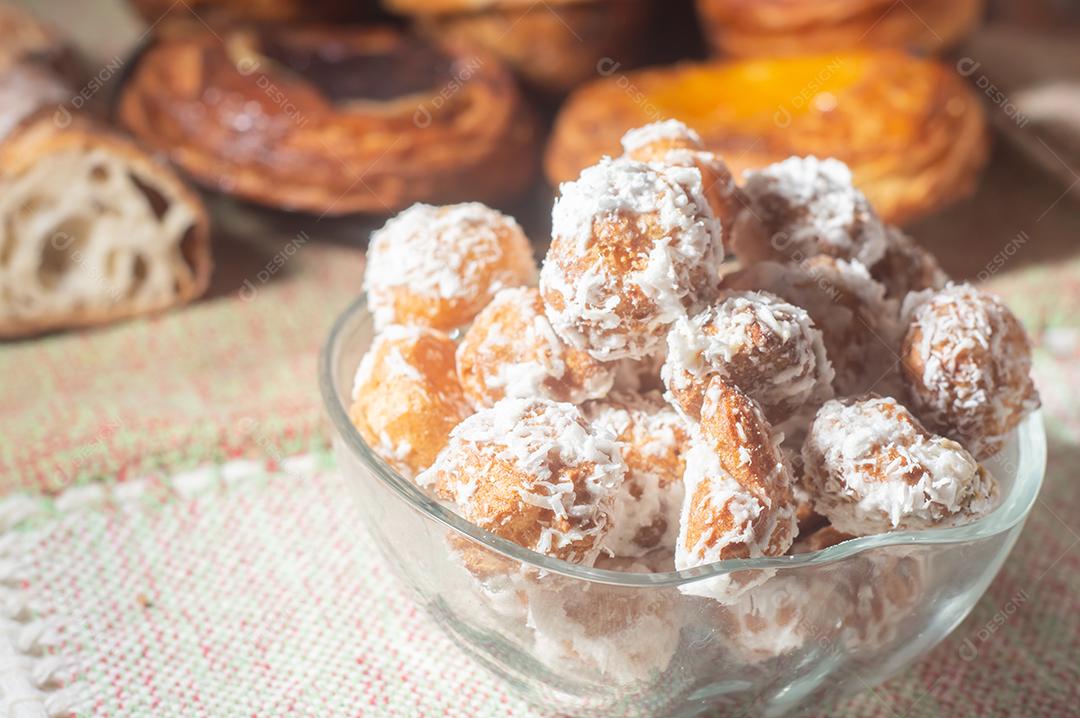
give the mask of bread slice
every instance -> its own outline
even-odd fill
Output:
[[[109,130],[87,116],[65,109],[63,83],[39,65],[20,65],[0,74],[0,338],[22,336],[54,329],[95,324],[169,308],[195,298],[206,289],[210,273],[208,220],[200,199],[174,173],[128,139]]]

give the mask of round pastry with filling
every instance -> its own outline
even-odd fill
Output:
[[[680,570],[734,558],[752,558],[783,555],[791,545],[797,532],[795,500],[792,493],[790,469],[784,463],[778,436],[772,430],[759,406],[738,388],[715,376],[706,390],[698,431],[694,433],[686,460],[685,493],[675,554],[676,567]],[[769,572],[746,570],[679,586],[684,593],[711,597],[727,603],[749,588],[768,579]]]
[[[823,405],[815,418],[803,448],[804,482],[814,497],[815,510],[828,518],[834,529],[857,537],[896,530],[909,530],[958,525],[982,516],[997,506],[999,495],[996,479],[958,442],[928,432],[907,409],[893,399],[872,396],[859,399],[833,400]]]
[[[614,392],[606,399],[585,404],[584,410],[591,423],[613,434],[621,445],[623,457],[627,465],[626,477],[616,493],[612,516],[612,527],[604,541],[604,548],[619,557],[640,557],[659,549],[673,550],[679,529],[679,518],[683,497],[683,476],[685,469],[685,454],[689,444],[690,428],[682,417],[656,391],[643,394]]]
[[[213,190],[271,207],[328,216],[361,212],[386,214],[418,202],[447,203],[469,200],[488,201],[514,196],[532,182],[535,166],[536,125],[509,71],[494,57],[480,50],[424,41],[387,27],[278,24],[235,25],[212,30],[200,23],[193,28],[157,37],[139,56],[120,94],[117,114],[121,123],[147,146],[166,155],[195,180]]]
[[[736,178],[792,156],[834,157],[851,168],[855,183],[884,221],[902,223],[929,214],[971,193],[987,157],[988,137],[986,113],[974,89],[951,65],[888,50],[838,52],[832,49],[821,54],[679,63],[601,77],[576,89],[561,106],[545,154],[545,170],[552,183],[566,181],[603,156],[619,154],[623,133],[663,117],[677,117],[698,132],[706,150],[722,157]]]
[[[540,286],[547,314],[556,332],[566,342],[602,361],[624,358],[641,359],[658,351],[672,322],[709,303],[716,293],[718,266],[723,257],[719,225],[704,197],[701,174],[696,168],[671,167],[659,168],[629,159],[606,159],[584,170],[578,180],[562,184],[553,212],[553,239],[540,274]]]
[[[721,377],[737,386],[760,405],[771,422],[779,422],[807,403],[819,404],[832,396],[833,369],[827,355],[822,335],[805,310],[767,292],[727,292],[716,305],[695,316],[677,320],[668,334],[668,353],[662,372],[669,400],[689,418],[699,419],[704,394],[712,377]]]
[[[810,257],[825,255],[847,260],[857,260],[869,267],[884,257],[886,246],[886,230],[864,195],[853,186],[851,171],[840,161],[810,156],[789,158],[761,169],[746,173],[743,189],[747,202],[731,230],[733,251],[745,265],[766,260],[800,262]]]
[[[610,528],[614,495],[627,474],[618,442],[608,433],[590,426],[576,406],[539,398],[508,398],[465,419],[452,430],[448,444],[433,465],[417,478],[417,483],[452,504],[466,520],[495,534],[539,553],[576,563],[591,565],[600,551],[602,541]]]
[[[465,334],[457,350],[457,368],[466,396],[478,407],[490,406],[504,397],[526,397],[539,396],[575,404],[607,396],[615,377],[615,366],[597,361],[585,352],[566,345],[553,330],[545,314],[539,291],[531,286],[502,289],[474,320]]]
[[[968,284],[951,284],[944,289],[924,296],[912,295],[905,305],[905,315],[910,316],[902,348],[904,378],[915,412],[929,427],[962,443],[980,460],[999,451],[1006,437],[1025,415],[1039,407],[1040,399],[1031,377],[1031,345],[1026,333],[1015,315],[996,297],[979,291]]]
[[[625,156],[635,160],[665,166],[695,167],[701,172],[705,195],[715,216],[721,221],[726,249],[730,244],[728,230],[745,201],[735,179],[722,158],[705,150],[699,135],[679,120],[670,119],[652,123],[629,131],[622,137],[621,144]]]
[[[439,452],[446,445],[451,430],[471,412],[456,375],[454,355],[455,345],[444,333],[430,328],[395,325],[387,328],[377,336],[361,361],[355,377],[350,415],[354,425],[371,448],[390,465],[407,477],[412,477],[432,464]]]
[[[761,262],[726,276],[723,283],[728,289],[766,291],[777,295],[794,305],[804,308],[822,334],[827,354],[834,370],[833,385],[837,396],[843,397],[874,391],[884,394],[897,394],[901,390],[899,378],[899,309],[896,303],[885,298],[885,288],[874,280],[865,266],[858,262],[819,255],[795,265],[772,262]]]
[[[536,267],[528,240],[514,219],[479,203],[471,202],[441,207],[421,204],[414,205],[391,219],[371,236],[364,279],[364,286],[377,329],[393,324],[415,324],[450,331],[468,324],[489,302],[500,289],[534,283]]]

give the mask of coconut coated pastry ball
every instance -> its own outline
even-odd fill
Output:
[[[798,262],[810,257],[824,255],[846,260],[857,260],[870,267],[884,256],[886,247],[885,228],[864,195],[853,186],[851,172],[845,164],[834,159],[821,160],[810,156],[790,158],[744,175],[743,193],[748,204],[739,214],[732,229],[732,243],[735,253],[744,264],[767,260]]]
[[[615,497],[611,528],[604,541],[604,548],[619,557],[640,557],[658,549],[673,550],[679,528],[679,517],[684,493],[682,479],[685,468],[685,455],[689,445],[690,428],[682,417],[666,403],[657,391],[642,395],[615,391],[608,399],[587,403],[582,409],[592,424],[614,435],[622,448],[622,454],[627,466],[627,474]]]
[[[723,228],[731,226],[745,202],[731,172],[724,161],[719,156],[705,150],[704,145],[697,133],[678,120],[671,119],[653,123],[627,132],[621,141],[625,157],[659,166],[695,167],[701,173],[705,195],[715,216],[720,220]],[[725,231],[725,243],[729,238]]]
[[[732,558],[751,558],[783,555],[791,545],[797,532],[795,500],[792,493],[790,469],[784,463],[778,436],[774,434],[759,406],[736,386],[714,377],[706,390],[698,432],[694,434],[686,461],[685,494],[675,554],[676,565],[680,570]],[[752,575],[731,574],[680,587],[683,592],[712,597],[727,603],[752,585],[769,578],[765,572]]]
[[[803,448],[804,482],[814,496],[814,508],[828,519],[835,530],[857,536],[901,530],[950,526],[968,522],[993,510],[998,500],[997,481],[958,442],[929,433],[909,411],[891,398],[869,397],[828,402],[819,410]]]
[[[533,284],[536,277],[536,266],[528,240],[515,220],[479,203],[473,202],[439,207],[418,203],[395,216],[371,236],[364,282],[369,304],[378,331],[391,324],[417,324],[449,331],[467,324],[501,288]]]
[[[601,542],[609,529],[615,492],[623,482],[627,469],[614,436],[590,427],[576,406],[540,398],[508,398],[465,419],[452,430],[449,442],[433,465],[415,480],[443,500],[452,502],[465,519],[495,534],[540,553],[576,563],[592,564],[599,552]]]
[[[557,334],[570,346],[586,351],[598,360],[641,359],[660,349],[670,323],[710,303],[716,292],[718,263],[723,259],[719,224],[704,198],[700,171],[677,167],[659,169],[630,159],[606,159],[584,170],[578,180],[562,184],[553,212],[553,240],[541,271],[540,284],[546,312]]]
[[[807,403],[819,404],[832,396],[833,369],[827,356],[823,336],[805,310],[767,292],[727,292],[717,304],[694,316],[677,320],[668,334],[668,354],[661,373],[668,390],[668,397],[686,416],[696,420],[699,416],[705,391],[711,378],[720,377],[734,384],[760,404],[770,421],[780,421]]]
[[[457,350],[458,375],[466,395],[477,407],[489,407],[504,397],[543,397],[577,404],[589,399],[602,398],[611,389],[615,376],[615,366],[597,361],[585,352],[566,345],[554,332],[545,314],[539,290],[529,287],[502,289],[471,324]]]
[[[886,250],[882,259],[871,268],[872,277],[884,286],[888,298],[901,301],[910,293],[927,289],[941,289],[949,280],[933,255],[896,227],[888,226],[886,232]]]
[[[402,474],[411,478],[430,465],[447,442],[451,429],[471,412],[457,377],[454,358],[455,345],[444,333],[430,328],[393,325],[377,336],[360,364],[355,377],[350,417],[361,435],[376,453]]]
[[[899,372],[899,308],[895,302],[886,299],[884,287],[873,279],[864,265],[827,256],[816,256],[796,265],[765,262],[756,264],[725,277],[724,286],[730,289],[768,291],[797,306],[804,308],[823,335],[826,351],[835,373],[833,384],[836,396],[858,395],[871,391],[884,394],[893,394],[901,391]]]
[[[978,291],[969,284],[952,284],[944,289],[924,296],[911,295],[904,312],[911,318],[902,343],[903,375],[915,412],[929,427],[962,443],[980,460],[999,452],[1007,435],[1026,414],[1038,408],[1040,401],[1031,377],[1031,346],[1024,329],[1009,309],[997,298]]]

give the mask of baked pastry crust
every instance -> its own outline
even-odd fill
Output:
[[[857,185],[886,222],[899,223],[927,214],[971,192],[986,158],[988,138],[984,109],[975,94],[950,67],[892,51],[884,50],[804,57],[688,63],[633,72],[592,82],[571,94],[560,112],[546,152],[545,170],[552,183],[570,179],[604,155],[619,155],[621,137],[626,130],[663,117],[677,117],[699,133],[707,149],[723,157],[735,176],[798,155],[838,158],[851,168]]]
[[[150,146],[165,152],[201,184],[265,205],[331,215],[359,212],[389,212],[419,201],[491,200],[515,194],[532,179],[535,127],[509,72],[486,53],[424,42],[387,28],[290,28],[278,26],[187,33],[158,39],[139,59],[119,100],[119,119]]]
[[[982,14],[985,0],[907,0],[901,4],[893,0],[696,0],[701,27],[709,43],[716,52],[740,56],[773,56],[869,47],[890,47],[910,50],[921,54],[937,52],[950,46],[967,34]]]
[[[518,0],[383,0],[390,10],[413,16],[424,33],[434,37],[467,43],[486,48],[502,58],[530,85],[550,93],[562,93],[595,76],[603,61],[617,58],[620,64],[628,64],[640,54],[640,39],[652,12],[647,0],[556,0],[549,2]]]
[[[94,325],[175,307],[199,296],[208,286],[211,268],[208,220],[200,199],[173,172],[130,141],[87,118],[76,114],[62,127],[47,110],[29,117],[0,143],[0,285],[0,337],[26,336],[54,329]],[[51,214],[50,234],[34,231]]]

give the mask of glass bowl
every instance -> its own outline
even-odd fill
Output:
[[[1036,499],[1045,470],[1045,435],[1040,414],[1027,417],[988,465],[1000,482],[1004,500],[994,512],[965,526],[862,537],[814,553],[765,559],[731,560],[683,571],[633,572],[609,561],[603,568],[584,567],[541,555],[480,529],[432,499],[378,458],[351,424],[347,412],[356,367],[374,337],[372,319],[361,298],[336,321],[320,360],[320,389],[333,426],[333,443],[338,465],[386,562],[429,615],[464,651],[536,705],[570,715],[688,716],[723,708],[742,716],[779,716],[810,705],[817,708],[880,683],[934,648],[963,620],[994,578],[1017,538]],[[734,579],[750,589],[728,604],[693,594],[708,593],[709,583]]]

